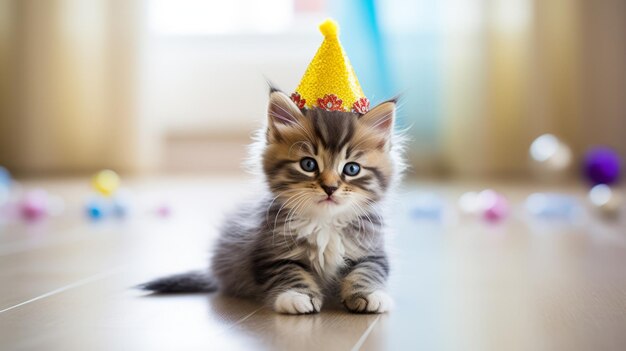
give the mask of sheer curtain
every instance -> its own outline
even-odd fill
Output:
[[[17,172],[32,174],[57,172],[88,171],[101,167],[111,167],[122,170],[132,170],[138,166],[136,116],[134,108],[136,66],[142,2],[122,0],[0,0],[0,115],[0,163]]]
[[[543,133],[554,133],[569,144],[578,158],[589,145],[608,144],[626,155],[626,40],[622,39],[626,22],[626,3],[622,0],[412,0],[326,1],[330,13],[342,24],[342,40],[367,95],[374,104],[402,93],[399,115],[402,127],[411,126],[410,160],[416,173],[471,176],[524,175],[527,171],[527,148],[533,139]],[[256,120],[256,106],[262,107],[263,73],[288,87],[295,86],[320,40],[313,23],[303,23],[311,32],[268,36],[252,35],[238,46],[228,37],[215,39],[219,45],[203,47],[204,57],[192,51],[193,59],[208,78],[196,85],[180,83],[179,99],[166,110],[161,99],[142,105],[142,96],[156,89],[169,98],[172,87],[160,79],[149,89],[136,83],[146,71],[154,77],[181,76],[168,64],[151,71],[142,56],[146,52],[145,0],[0,0],[0,164],[20,173],[91,171],[104,166],[124,171],[146,169],[158,161],[158,117],[168,111],[170,120],[193,111],[209,124],[225,116],[207,107],[211,105],[204,95],[227,101],[240,101],[236,91],[255,101],[247,107],[241,121]],[[236,48],[273,47],[289,48],[272,57],[266,51],[242,65],[219,53],[243,52]],[[242,79],[257,79],[243,92],[237,82],[208,74],[223,67],[248,69]],[[167,55],[152,61],[169,63]],[[198,81],[196,74],[189,74],[190,83]],[[209,88],[221,94],[208,95]],[[190,43],[181,39],[176,45]],[[233,128],[244,128],[233,122]]]
[[[415,170],[440,174],[483,176],[519,176],[528,173],[527,147],[533,139],[543,133],[554,133],[569,144],[579,157],[589,145],[607,144],[626,154],[626,101],[618,92],[626,92],[626,42],[620,36],[626,26],[626,2],[614,0],[589,3],[583,0],[455,0],[371,1],[343,1],[335,10],[345,29],[342,36],[364,89],[376,92],[374,101],[403,91],[405,97],[400,113],[405,125],[411,125],[411,157]],[[362,57],[379,57],[384,49],[384,59],[373,61]]]

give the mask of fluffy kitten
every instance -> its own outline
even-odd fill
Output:
[[[350,312],[379,313],[389,310],[392,301],[384,290],[390,267],[384,246],[384,229],[381,205],[391,187],[397,182],[402,165],[398,144],[395,139],[393,129],[396,105],[394,101],[384,102],[365,114],[321,110],[317,108],[301,110],[283,92],[271,90],[267,125],[259,144],[263,171],[268,189],[258,195],[258,201],[243,206],[225,221],[208,272],[193,272],[163,278],[144,284],[142,288],[161,293],[211,291],[218,289],[230,295],[263,299],[279,313],[298,314],[320,312],[324,298],[339,297]]]

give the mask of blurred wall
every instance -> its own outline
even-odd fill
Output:
[[[600,1],[582,1],[581,8],[582,17],[580,26],[584,29],[581,34],[581,59],[583,68],[581,81],[582,85],[581,99],[582,103],[582,113],[585,117],[581,129],[581,133],[584,137],[587,144],[607,144],[617,148],[623,157],[626,157],[626,1],[620,0],[602,0]]]
[[[239,163],[245,156],[245,146],[249,143],[252,132],[261,126],[265,119],[268,91],[268,80],[288,93],[294,90],[320,42],[320,36],[313,21],[306,32],[277,34],[245,34],[218,36],[147,35],[142,56],[140,88],[142,93],[139,105],[146,150],[142,153],[150,160],[148,168],[171,171],[239,171]]]
[[[136,54],[138,45],[140,2],[121,0],[0,0],[0,75],[2,79],[0,87],[0,163],[17,173],[44,174],[88,171],[102,167],[111,167],[123,170],[135,169],[137,164],[136,127]]]

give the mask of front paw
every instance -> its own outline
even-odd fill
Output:
[[[381,290],[378,290],[368,294],[364,293],[356,293],[351,295],[344,300],[345,305],[349,311],[357,313],[383,313],[389,311],[393,304],[391,297],[385,292]]]
[[[299,314],[316,313],[320,311],[322,303],[321,299],[316,297],[310,297],[309,295],[293,290],[288,290],[279,294],[276,298],[273,304],[274,310],[279,313],[292,314]]]

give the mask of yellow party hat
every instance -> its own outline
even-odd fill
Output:
[[[352,66],[338,38],[339,30],[337,23],[331,19],[327,19],[318,27],[324,36],[324,40],[307,69],[296,91],[290,96],[300,109],[307,108],[320,108],[331,111],[354,112],[364,114],[369,110],[369,101],[364,95]]]

